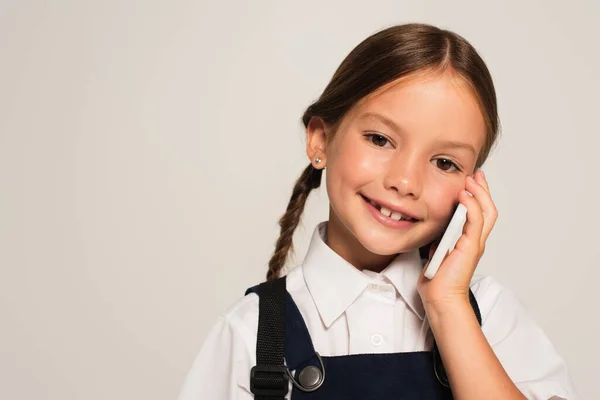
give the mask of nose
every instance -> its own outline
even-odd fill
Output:
[[[417,159],[416,154],[400,154],[392,160],[391,160],[384,179],[384,185],[386,189],[397,191],[402,197],[409,196],[416,198],[420,197],[422,190],[422,172],[421,167]]]

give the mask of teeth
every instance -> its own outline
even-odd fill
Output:
[[[384,216],[390,217],[391,213],[391,210],[388,209],[382,206],[380,210],[381,214],[386,215]]]
[[[392,212],[391,214],[391,218],[397,221],[398,221],[402,218],[402,214],[396,212]]]
[[[375,207],[384,215],[393,219],[397,221],[402,220],[410,220],[413,218],[407,217],[405,216],[400,213],[396,212],[392,212],[391,210],[379,205],[371,200],[368,201]]]

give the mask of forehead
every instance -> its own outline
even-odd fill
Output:
[[[382,123],[371,115],[380,114],[392,121],[401,129],[402,133],[416,140],[449,140],[462,142],[472,145],[475,149],[480,150],[485,140],[486,130],[486,123],[477,98],[472,89],[464,80],[455,74],[425,73],[419,73],[406,76],[388,84],[362,99],[348,115],[349,122],[358,123],[369,121],[376,123]]]

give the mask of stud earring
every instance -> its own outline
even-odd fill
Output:
[[[315,160],[315,161],[317,164],[321,163],[322,160],[321,159],[317,157]]]

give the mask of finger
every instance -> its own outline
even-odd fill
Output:
[[[478,170],[476,174],[474,176],[475,181],[481,185],[488,193],[491,193],[486,179],[484,174],[482,170]]]
[[[480,183],[467,179],[466,188],[478,202],[482,211],[483,219],[483,225],[480,244],[483,247],[494,225],[497,218],[498,212],[489,192]]]
[[[465,223],[463,231],[464,233],[459,240],[456,245],[461,251],[477,253],[479,252],[480,243],[484,222],[482,211],[478,201],[475,197],[470,195],[465,191],[461,191],[459,194],[458,199],[467,209],[467,219]],[[484,191],[481,187],[479,190]],[[467,239],[463,242],[463,238]]]

